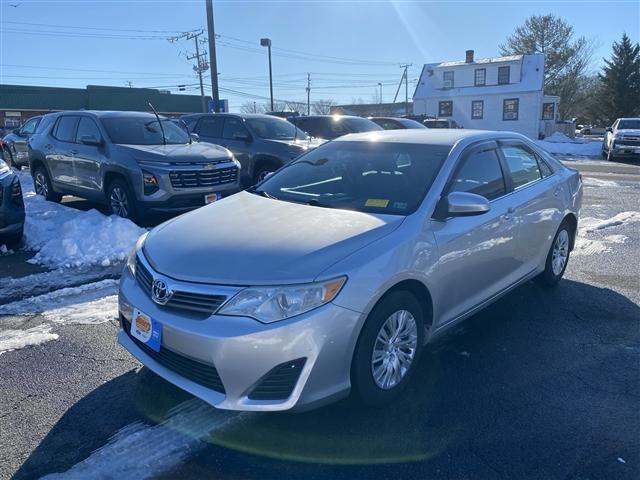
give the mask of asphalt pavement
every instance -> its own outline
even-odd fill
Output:
[[[37,478],[57,471],[71,478],[139,478],[146,473],[155,478],[278,479],[439,478],[640,479],[640,222],[622,221],[605,229],[587,233],[580,251],[572,256],[564,281],[550,291],[531,281],[473,317],[426,350],[412,384],[400,402],[381,409],[366,409],[349,399],[308,413],[241,414],[216,410],[167,383],[138,363],[116,343],[116,319],[99,324],[56,324],[56,341],[0,354],[0,478]],[[608,219],[640,209],[640,168],[635,165],[567,159],[566,164],[581,171],[586,182],[582,218]],[[48,321],[40,315],[2,318],[3,323],[17,329],[34,328]]]

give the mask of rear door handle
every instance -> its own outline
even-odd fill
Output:
[[[560,195],[560,194],[562,191],[561,187],[559,185],[554,191],[554,195],[556,196]]]
[[[70,153],[71,155],[75,155],[79,153],[77,150],[71,150]]]

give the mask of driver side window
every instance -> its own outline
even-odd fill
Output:
[[[233,117],[229,117],[225,119],[223,134],[223,139],[234,139],[235,136],[238,135],[246,137],[248,134],[247,129],[239,119]]]
[[[449,184],[448,192],[465,192],[477,194],[491,200],[501,197],[506,194],[506,187],[504,177],[498,156],[495,148],[473,152],[463,159],[452,179]]]

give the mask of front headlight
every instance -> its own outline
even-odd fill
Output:
[[[3,175],[9,172],[10,170],[9,166],[7,164],[4,160],[0,159],[0,175]]]
[[[127,260],[127,267],[130,271],[131,275],[135,277],[136,271],[136,259],[138,250],[141,249],[148,234],[148,232],[146,232],[140,236],[136,242],[136,244],[129,254]]]
[[[223,315],[238,316],[248,316],[264,323],[270,323],[296,316],[330,302],[337,296],[347,279],[345,276],[340,278],[310,284],[278,286],[274,287],[249,287],[236,294],[218,313]]]

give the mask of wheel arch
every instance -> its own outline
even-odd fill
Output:
[[[275,156],[268,154],[261,153],[254,156],[252,164],[252,170],[250,173],[252,180],[258,168],[263,165],[272,165],[280,168],[284,163],[282,160]]]
[[[106,199],[109,186],[115,179],[119,179],[124,181],[129,187],[134,195],[135,197],[135,190],[127,174],[123,172],[116,170],[109,170],[104,173],[103,178],[102,187],[103,193]]]
[[[576,215],[573,213],[567,213],[563,219],[563,222],[567,222],[571,228],[572,232],[570,244],[570,251],[574,250],[576,235],[577,237],[577,225],[578,221]]]

